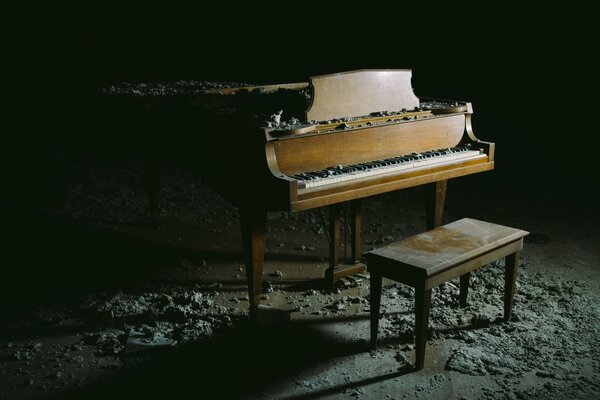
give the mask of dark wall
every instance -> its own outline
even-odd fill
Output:
[[[413,18],[411,27],[403,23],[406,19],[375,19],[359,12],[362,17],[355,21],[329,16],[326,23],[284,16],[274,20],[271,16],[232,19],[218,15],[219,23],[189,23],[117,28],[108,23],[98,28],[83,25],[75,29],[34,31],[17,37],[10,44],[8,70],[2,77],[4,128],[3,171],[4,193],[28,193],[53,182],[69,162],[88,156],[90,120],[97,88],[122,81],[217,80],[268,83],[303,81],[309,76],[362,68],[413,68],[413,85],[417,95],[473,101],[475,111],[475,127],[479,138],[498,143],[498,168],[509,182],[512,178],[526,188],[529,182],[534,192],[550,184],[552,192],[567,191],[588,194],[596,190],[586,183],[593,176],[590,158],[573,157],[567,166],[563,161],[565,149],[573,138],[586,143],[591,134],[579,116],[564,112],[578,102],[573,90],[588,72],[579,62],[577,52],[563,45],[562,32],[529,28],[528,23],[515,17],[490,27],[485,20],[476,22],[452,21],[453,29],[430,23],[428,19]],[[321,21],[318,14],[311,19]]]

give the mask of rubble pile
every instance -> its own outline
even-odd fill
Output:
[[[306,269],[320,274],[326,265],[326,233],[319,210],[300,213],[269,213],[267,255],[275,262],[265,272],[263,283],[263,304],[288,310],[293,322],[330,330],[333,345],[353,352],[327,361],[309,353],[310,364],[289,372],[289,389],[316,398],[339,389],[340,397],[381,398],[402,391],[410,398],[439,398],[451,391],[453,398],[528,399],[598,398],[600,394],[600,300],[596,282],[590,279],[567,280],[555,271],[568,271],[563,276],[570,276],[596,255],[577,254],[576,259],[566,252],[554,260],[551,247],[561,245],[554,235],[532,234],[521,262],[511,322],[503,322],[504,269],[502,260],[472,272],[467,308],[461,309],[458,304],[459,284],[457,279],[433,289],[428,354],[439,359],[428,372],[407,374],[373,383],[373,379],[411,366],[414,359],[414,288],[385,281],[382,296],[378,351],[370,351],[361,345],[368,343],[369,280],[365,278],[352,287],[322,289],[319,285],[285,289],[280,282],[293,276],[295,265],[286,262],[291,254],[310,260]],[[221,278],[239,278],[229,292],[213,281],[202,286],[196,279],[216,265],[211,258],[184,260],[178,255],[166,262],[171,285],[142,276],[133,283],[116,281],[108,290],[102,287],[85,298],[65,304],[49,304],[0,327],[9,339],[0,343],[0,392],[9,396],[24,389],[39,390],[84,386],[94,377],[113,374],[126,365],[131,348],[169,347],[200,343],[210,346],[227,332],[242,332],[238,320],[246,318],[248,303],[242,257],[223,260]],[[53,215],[103,229],[132,230],[131,226],[149,221],[140,163],[118,163],[74,170],[66,186],[64,204]],[[193,174],[174,169],[163,172],[164,184],[161,190],[163,222],[201,224],[203,231],[230,234],[238,239],[237,210],[199,183]],[[420,197],[407,192],[365,200],[363,234],[366,250],[418,232],[425,224],[416,212],[405,207],[421,205]],[[194,367],[204,372],[212,367],[199,361]],[[240,363],[234,352],[226,362]],[[277,360],[265,358],[260,368],[264,367]],[[472,387],[472,393],[456,392],[463,387]],[[315,343],[327,343],[325,332]],[[225,255],[239,254],[240,247]],[[278,371],[270,371],[279,383]],[[134,353],[142,354],[150,359],[153,353]]]
[[[515,393],[520,398],[535,398],[532,391],[518,392],[518,384],[532,374],[538,377],[548,378],[576,388],[586,376],[586,371],[590,368],[585,356],[591,356],[597,368],[600,361],[600,338],[597,333],[600,319],[600,309],[595,306],[600,300],[597,295],[591,294],[587,285],[579,281],[569,281],[545,277],[539,273],[529,273],[526,267],[520,270],[512,320],[507,323],[502,320],[503,308],[504,270],[501,261],[472,272],[467,309],[461,309],[458,305],[458,282],[448,282],[433,290],[430,317],[430,343],[434,344],[441,340],[454,340],[457,344],[453,345],[444,369],[474,376],[492,376],[507,390]],[[387,305],[388,309],[381,319],[380,335],[400,339],[401,343],[409,343],[398,358],[404,360],[413,347],[414,329],[414,313],[397,312],[401,310],[414,310],[414,290],[406,285],[394,284],[384,288],[382,306]],[[557,397],[558,392],[552,394],[552,383],[541,391]]]
[[[232,322],[231,315],[235,314],[236,309],[232,306],[227,307],[212,300],[216,292],[206,293],[201,291],[179,287],[172,287],[161,292],[147,292],[139,294],[125,294],[121,292],[105,298],[92,297],[85,300],[81,309],[89,314],[108,317],[112,324],[120,325],[122,330],[111,330],[85,335],[84,342],[99,347],[99,352],[105,354],[118,353],[122,350],[126,332],[139,332],[145,334],[147,339],[158,338],[168,338],[184,344],[211,337],[220,329],[231,326]]]
[[[186,81],[181,80],[173,82],[150,82],[146,83],[142,82],[139,83],[125,82],[99,89],[100,93],[110,95],[120,95],[134,97],[144,97],[167,96],[180,95],[201,94],[210,89],[220,89],[247,86],[251,85],[237,82],[217,82],[192,80]]]

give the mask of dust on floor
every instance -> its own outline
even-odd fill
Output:
[[[216,398],[350,398],[514,399],[600,398],[600,291],[598,285],[598,235],[592,226],[580,225],[578,230],[500,211],[485,216],[492,220],[525,228],[534,233],[527,240],[519,272],[513,319],[502,323],[503,263],[499,261],[472,273],[468,308],[458,308],[458,282],[448,282],[433,290],[426,369],[413,372],[413,289],[388,281],[383,290],[378,350],[368,348],[369,282],[367,278],[348,288],[325,288],[318,281],[325,267],[326,239],[318,210],[299,214],[277,213],[270,214],[263,304],[289,310],[292,322],[256,327],[246,320],[248,301],[235,210],[183,172],[175,171],[163,193],[167,200],[163,209],[164,226],[157,231],[127,220],[143,221],[144,193],[133,184],[122,186],[119,182],[135,175],[136,168],[117,167],[118,175],[96,168],[93,184],[86,188],[72,184],[62,207],[52,213],[53,218],[70,218],[104,231],[123,232],[155,242],[191,247],[194,231],[184,226],[190,224],[209,233],[200,245],[200,257],[177,254],[146,273],[66,301],[58,301],[14,314],[3,324],[0,345],[0,398]],[[423,220],[419,196],[411,191],[367,199],[364,206],[364,241],[368,249],[420,231]],[[211,259],[206,249],[212,247],[232,256]],[[455,206],[455,216],[466,216]],[[387,209],[385,217],[377,211]]]

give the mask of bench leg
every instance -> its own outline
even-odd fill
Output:
[[[380,311],[380,306],[382,283],[382,275],[379,273],[371,273],[370,276],[370,336],[371,346],[375,349],[377,346],[377,340],[378,330]]]
[[[469,284],[470,273],[466,273],[461,276],[460,277],[460,286],[459,299],[460,307],[463,308],[467,307],[467,298],[468,294]]]
[[[425,286],[415,287],[415,321],[416,351],[415,366],[417,370],[423,369],[424,364],[425,353],[427,338],[427,331],[431,298],[431,289],[425,291]]]
[[[512,307],[514,296],[515,285],[517,276],[518,267],[520,252],[516,252],[505,257],[505,282],[504,305],[504,320],[509,321],[511,317]]]

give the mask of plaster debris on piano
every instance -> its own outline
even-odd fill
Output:
[[[180,82],[173,85],[132,85],[104,90],[105,97],[116,97],[136,104],[136,110],[145,110],[143,141],[148,141],[148,132],[154,132],[159,141],[167,133],[173,132],[175,123],[191,137],[188,148],[195,161],[201,164],[202,182],[213,188],[239,209],[241,222],[250,308],[255,309],[261,299],[267,216],[268,211],[299,211],[328,207],[329,266],[323,279],[330,286],[343,278],[364,272],[364,265],[361,261],[361,199],[402,189],[420,186],[427,188],[427,228],[434,227],[442,223],[447,180],[493,170],[495,145],[476,138],[472,125],[473,107],[469,102],[418,98],[411,87],[412,70],[400,70],[360,70],[312,77],[306,82],[266,85],[238,85],[230,83]],[[158,205],[158,187],[156,182],[147,189],[154,196],[153,207]],[[345,237],[342,243],[341,230]]]

